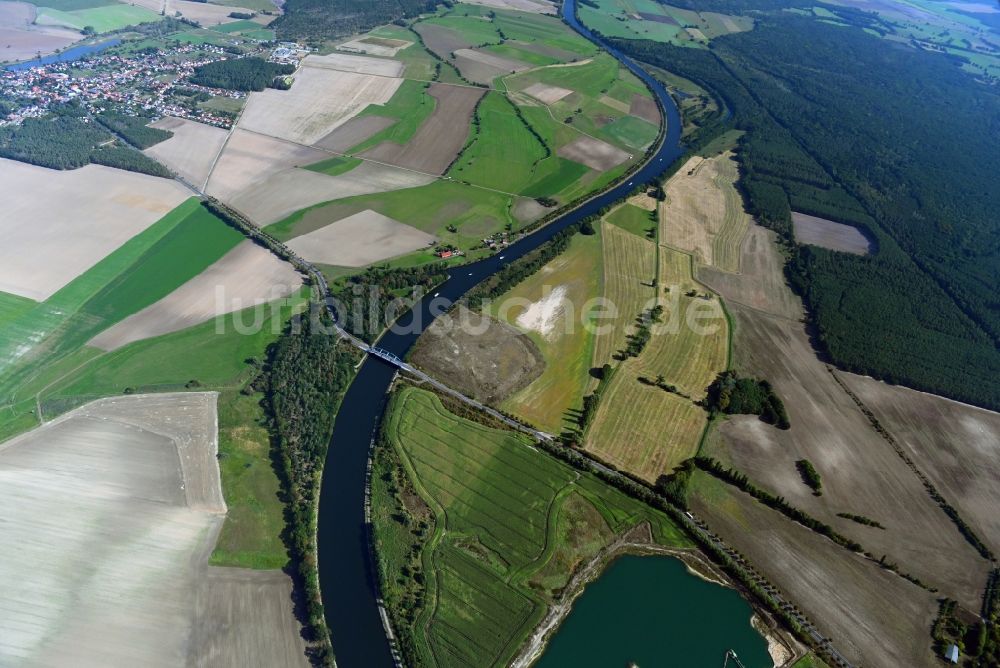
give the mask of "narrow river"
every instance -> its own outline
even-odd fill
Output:
[[[364,512],[367,460],[371,438],[383,411],[386,392],[396,369],[376,357],[368,357],[346,394],[335,423],[324,472],[318,520],[318,545],[319,573],[326,618],[339,668],[391,668],[393,662],[377,606],[377,575],[371,560]],[[622,54],[608,46],[576,21],[574,0],[563,1],[563,18],[576,30],[612,54],[649,86],[659,101],[667,122],[667,135],[655,155],[631,179],[593,199],[508,248],[502,262],[497,255],[454,270],[448,281],[438,288],[438,299],[454,300],[510,262],[530,252],[562,230],[628,194],[636,184],[645,183],[659,175],[683,154],[680,139],[680,113],[663,86]],[[386,333],[376,345],[403,358],[418,336],[433,320],[428,297],[400,321],[402,326],[417,321],[418,327],[400,327],[406,334]]]

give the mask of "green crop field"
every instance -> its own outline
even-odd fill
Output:
[[[377,550],[384,593],[399,631],[421,665],[505,666],[544,614],[547,605],[557,600],[573,571],[596,554],[612,537],[643,521],[650,523],[654,539],[666,545],[684,546],[688,542],[665,516],[530,447],[527,437],[486,427],[449,413],[434,394],[411,387],[400,390],[393,398],[384,429],[385,442],[379,445],[373,487]],[[411,561],[411,549],[417,550],[426,588],[425,605],[414,604],[411,578],[400,576]],[[392,461],[399,462],[419,499],[408,493],[397,503],[400,490],[393,481]],[[416,518],[431,530],[414,546],[412,532],[403,533],[400,527],[411,526]]]
[[[115,0],[26,0],[31,4],[41,8],[42,7],[54,9],[60,11],[67,12],[106,6],[110,6],[118,4]]]
[[[587,166],[554,155],[539,162],[531,185],[524,191],[524,195],[530,197],[554,197],[580,183],[581,179],[591,170]]]
[[[336,176],[350,171],[362,163],[362,159],[345,156],[335,156],[304,167],[308,170],[325,174],[332,176]]]
[[[564,24],[558,18],[522,12],[513,12],[496,10],[495,24],[504,32],[508,40],[537,43],[552,48],[568,52],[571,56],[580,57],[592,56],[598,52],[594,44],[581,36]]]
[[[436,104],[435,99],[427,93],[428,83],[405,79],[389,101],[384,105],[369,105],[358,116],[376,115],[397,119],[397,122],[374,135],[351,149],[348,153],[357,153],[377,145],[383,141],[392,141],[399,144],[405,144],[416,132],[419,127],[434,111]]]
[[[532,134],[518,116],[513,105],[500,93],[490,92],[483,99],[478,108],[479,126],[473,128],[472,142],[463,152],[447,174],[453,178],[484,187],[497,189],[506,192],[519,193],[530,185],[536,163],[546,156],[546,150],[537,137]]]
[[[608,222],[645,239],[649,238],[649,231],[653,231],[655,238],[655,231],[658,224],[655,217],[652,213],[632,204],[623,204],[609,213],[606,218]]]
[[[37,305],[37,302],[27,298],[7,293],[0,292],[0,330],[8,324]]]
[[[655,140],[659,133],[659,128],[655,125],[644,120],[633,116],[623,115],[601,128],[600,134],[613,143],[621,144],[635,150],[643,150]]]
[[[132,25],[160,21],[163,17],[157,13],[138,6],[115,3],[114,4],[70,11],[62,11],[47,7],[39,8],[39,15],[52,23],[56,23],[80,30],[88,26],[93,27],[97,33],[106,33]]]
[[[718,36],[752,29],[754,23],[750,18],[709,12],[701,13],[682,9],[650,0],[594,0],[597,7],[581,4],[578,9],[579,18],[583,23],[607,36],[631,39],[643,39],[669,43],[679,46],[702,47],[710,40]]]
[[[492,21],[485,20],[478,18],[488,10],[479,6],[459,4],[455,6],[453,14],[448,16],[443,16],[426,19],[425,23],[442,26],[459,34],[473,45],[490,42],[499,42],[500,38],[497,28]]]
[[[545,371],[529,385],[503,402],[504,409],[551,433],[561,433],[566,426],[568,411],[579,407],[591,381],[589,373],[592,362],[595,336],[584,323],[584,314],[580,312],[587,301],[601,294],[602,272],[601,234],[587,235],[577,234],[573,238],[568,249],[494,302],[489,309],[489,315],[517,326],[526,309],[524,305],[537,303],[556,290],[564,291],[562,299],[562,312],[552,319],[550,332],[527,331],[545,358]]]

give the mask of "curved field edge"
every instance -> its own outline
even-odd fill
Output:
[[[583,474],[533,448],[527,438],[462,418],[447,410],[436,395],[413,387],[402,387],[393,394],[376,451],[372,488],[376,547],[384,597],[405,652],[420,660],[448,664],[455,660],[472,660],[479,665],[505,665],[517,653],[552,604],[559,601],[575,569],[596,556],[613,538],[642,523],[649,523],[656,541],[665,546],[688,547],[688,542],[667,517],[616,491],[589,474]],[[424,592],[415,593],[400,575],[416,571]],[[571,540],[568,521],[587,526],[585,539]],[[468,618],[469,608],[482,606],[475,620]],[[556,578],[546,569],[554,565]]]

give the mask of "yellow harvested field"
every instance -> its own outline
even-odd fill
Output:
[[[641,238],[615,225],[603,223],[601,227],[603,244],[603,268],[604,298],[612,305],[617,316],[604,322],[606,331],[600,330],[596,338],[593,362],[593,366],[599,367],[612,361],[612,356],[625,347],[627,335],[633,332],[635,318],[644,310],[655,305],[656,291],[651,284],[656,271],[656,245],[652,241]]]
[[[186,119],[174,117],[165,117],[151,124],[152,127],[173,132],[174,136],[143,151],[147,155],[163,163],[186,181],[199,188],[204,189],[212,168],[224,145],[229,134],[226,130]]]
[[[388,59],[338,53],[332,53],[327,55],[310,55],[303,62],[303,66],[308,67],[334,70],[353,73],[385,77],[401,77],[405,66],[402,62]]]
[[[293,239],[285,244],[308,261],[335,266],[361,267],[426,247],[435,241],[435,237],[413,227],[404,224],[371,210],[365,210]]]
[[[324,57],[308,56],[295,74],[293,86],[288,90],[267,89],[249,94],[238,128],[306,145],[314,144],[371,104],[381,105],[387,103],[403,81],[400,77],[366,74],[334,69],[316,60]],[[342,58],[384,61],[363,57],[338,54]]]
[[[355,39],[339,44],[336,48],[340,50],[366,54],[383,57],[394,57],[397,52],[413,44],[411,41],[377,37],[367,37],[363,38]]]
[[[627,203],[649,212],[656,210],[659,204],[657,200],[645,193],[641,193],[630,197],[627,201]]]
[[[6,292],[37,300],[44,300],[137,234],[151,225],[190,196],[189,192],[176,181],[91,164],[75,170],[53,170],[0,158],[0,192],[6,193],[4,215],[0,217],[0,235],[5,240],[0,246],[0,292]]]
[[[610,464],[650,482],[655,482],[660,475],[670,473],[679,463],[695,454],[700,437],[707,421],[707,413],[689,400],[639,381],[643,373],[638,367],[634,358],[619,365],[602,399],[587,436],[586,449]]]
[[[639,370],[651,379],[663,374],[667,383],[673,385],[696,401],[704,398],[706,389],[720,372],[726,369],[728,353],[728,326],[719,299],[702,288],[698,290],[691,276],[691,257],[675,250],[660,246],[660,286],[671,290],[661,295],[661,302],[664,307],[663,322],[653,329],[653,334],[645,350],[637,360]],[[687,296],[688,290],[697,290],[697,296]]]
[[[286,297],[296,291],[302,285],[302,277],[288,264],[280,260],[264,248],[248,240],[242,242],[200,274],[155,303],[128,317],[93,338],[88,344],[109,352],[132,342],[182,330],[215,317]]]
[[[37,13],[36,6],[25,2],[5,2],[0,2],[0,62],[6,62],[30,59],[39,54],[46,55],[66,47],[82,38],[79,32],[54,26],[43,26],[34,24]]]
[[[693,254],[699,263],[730,272],[739,272],[741,246],[752,219],[744,210],[742,199],[735,186],[738,176],[738,168],[732,152],[708,159],[697,156],[692,157],[667,183],[665,189],[667,199],[661,206],[661,242]]]

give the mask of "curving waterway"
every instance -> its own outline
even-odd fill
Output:
[[[370,554],[364,510],[368,455],[371,438],[383,411],[386,394],[396,368],[371,355],[364,362],[344,398],[336,420],[324,470],[318,519],[318,546],[319,574],[326,618],[339,668],[390,668],[394,665],[378,609],[377,575]],[[665,115],[667,127],[663,141],[653,157],[628,180],[595,197],[506,249],[501,257],[495,256],[455,269],[447,281],[437,289],[435,302],[453,302],[504,265],[537,248],[563,229],[578,222],[630,193],[636,184],[645,183],[658,176],[684,153],[680,143],[681,120],[679,111],[664,87],[628,58],[602,41],[576,20],[574,0],[564,0],[562,7],[563,19],[577,31],[612,54],[652,89]],[[398,332],[388,331],[376,345],[402,358],[434,318],[428,297],[400,320]]]

